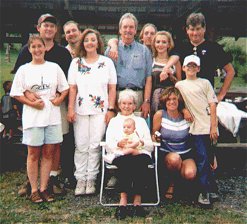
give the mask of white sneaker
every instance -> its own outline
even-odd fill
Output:
[[[84,195],[86,192],[86,188],[87,182],[84,180],[78,180],[77,183],[75,191],[75,196]]]
[[[114,176],[112,176],[107,183],[107,187],[105,188],[110,189],[114,189],[116,186],[117,182],[117,178]]]
[[[200,193],[198,199],[198,203],[201,205],[210,205],[211,204],[210,201],[209,197],[209,193]]]
[[[93,180],[88,180],[86,186],[86,192],[85,193],[89,195],[90,194],[94,194],[96,191],[95,185],[95,181]]]

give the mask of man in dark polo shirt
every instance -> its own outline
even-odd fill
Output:
[[[38,20],[37,30],[45,43],[46,51],[45,56],[45,60],[57,63],[62,69],[66,76],[67,77],[68,70],[72,59],[70,54],[68,50],[64,47],[57,44],[54,40],[57,30],[57,19],[53,15],[49,14],[42,14]],[[50,180],[49,182],[50,188],[54,193],[59,194],[63,194],[64,190],[62,189],[58,180],[58,174],[60,162],[60,144],[56,144],[55,148],[52,168]],[[12,73],[16,73],[16,72],[20,66],[31,61],[32,57],[28,49],[28,45],[24,45],[19,54]],[[67,113],[65,103],[61,106],[62,123],[63,135],[67,134],[69,131],[69,126],[66,120],[66,115]],[[28,194],[29,183],[28,181],[22,185],[18,192],[20,196]],[[27,93],[30,99],[37,97],[30,93]]]
[[[198,77],[204,78],[209,80],[214,88],[214,78],[217,68],[224,69],[226,73],[226,76],[223,84],[217,96],[219,102],[222,101],[226,94],[229,89],[235,74],[234,68],[231,63],[232,61],[232,57],[224,51],[223,47],[217,43],[205,39],[206,25],[205,16],[201,13],[193,13],[188,16],[186,23],[186,32],[188,36],[188,40],[177,46],[176,50],[179,54],[179,56],[174,56],[171,61],[170,59],[163,71],[164,73],[169,72],[169,67],[174,64],[180,59],[182,65],[183,64],[184,58],[189,55],[194,54],[199,57],[201,62],[200,71],[198,74]]]

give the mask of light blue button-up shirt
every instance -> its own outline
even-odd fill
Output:
[[[134,41],[130,45],[126,45],[119,39],[118,50],[118,60],[114,62],[116,67],[117,73],[117,83],[119,88],[132,88],[136,87],[145,89],[145,81],[147,77],[151,76],[152,66],[152,56],[150,50],[144,45]],[[105,53],[106,57],[108,55],[110,48],[108,47]]]

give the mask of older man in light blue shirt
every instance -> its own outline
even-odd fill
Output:
[[[135,16],[130,13],[125,13],[121,18],[119,24],[119,32],[121,36],[118,45],[118,59],[115,63],[116,68],[117,72],[117,82],[118,86],[116,90],[121,91],[128,88],[133,90],[137,92],[138,97],[137,104],[137,110],[141,110],[144,118],[147,117],[150,110],[150,100],[152,84],[151,72],[152,68],[152,56],[150,50],[145,46],[137,42],[136,42],[134,38],[137,32],[138,22]],[[109,51],[108,47],[105,54],[108,55]]]

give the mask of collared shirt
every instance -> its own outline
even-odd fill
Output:
[[[134,88],[136,87],[144,89],[145,85],[145,81],[147,77],[151,76],[152,66],[152,57],[149,49],[145,46],[135,41],[134,41],[128,46],[123,43],[122,40],[119,40],[118,49],[118,61],[114,62],[116,67],[117,73],[117,82],[119,88]],[[108,55],[110,49],[108,47],[104,55]]]

